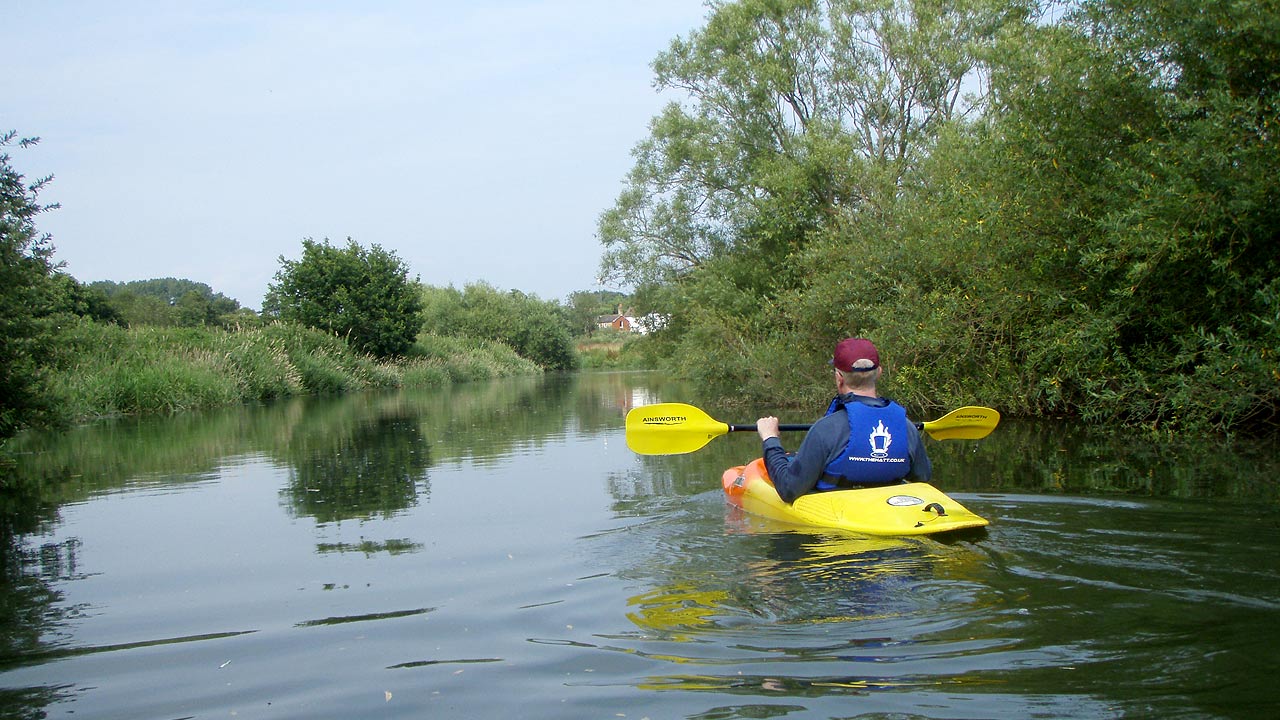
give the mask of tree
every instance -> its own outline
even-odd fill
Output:
[[[208,298],[193,289],[185,293],[174,303],[173,307],[178,326],[185,327],[196,327],[217,325],[218,321],[218,316]]]
[[[1274,357],[1280,333],[1280,263],[1275,248],[1280,219],[1280,154],[1276,153],[1274,125],[1280,106],[1280,9],[1275,3],[1092,0],[1068,15],[1056,34],[1038,33],[1040,42],[998,78],[1003,97],[991,134],[1005,152],[994,179],[1020,191],[1031,177],[1041,189],[1016,209],[1043,220],[1053,233],[1026,234],[1009,255],[1037,257],[1012,279],[1037,291],[1035,329],[1021,338],[1028,364],[1056,382],[1038,387],[1050,402],[1093,419],[1169,426],[1256,429],[1280,426],[1280,390]]]
[[[598,291],[577,291],[570,294],[566,312],[572,324],[574,336],[588,336],[597,329],[597,319],[602,315],[617,313],[619,305],[630,305],[632,301],[627,294],[615,291],[602,290]]]
[[[1280,337],[1280,258],[1275,251],[1280,215],[1280,154],[1275,152],[1275,119],[1280,108],[1280,12],[1275,4],[1185,3],[1174,0],[1089,0],[1059,18],[1005,33],[991,57],[991,104],[982,119],[948,129],[880,222],[850,222],[813,242],[803,253],[804,283],[773,309],[777,321],[753,328],[738,356],[786,343],[816,360],[833,331],[872,335],[895,353],[892,392],[918,406],[981,401],[1016,414],[1076,415],[1100,426],[1128,423],[1163,429],[1274,432],[1280,427],[1280,380],[1276,360]]]
[[[567,370],[577,367],[577,357],[570,334],[570,322],[558,302],[548,301],[514,290],[505,293],[485,283],[473,283],[460,292],[454,288],[427,288],[424,293],[427,307],[424,330],[438,335],[479,338],[501,342],[512,348],[516,353],[548,370]]]
[[[691,374],[708,389],[773,395],[797,381],[793,350],[818,341],[796,334],[812,326],[778,311],[810,293],[836,295],[851,283],[842,277],[820,286],[806,260],[813,245],[849,229],[888,225],[904,192],[915,184],[941,132],[980,114],[987,104],[987,64],[1000,35],[1029,22],[1031,0],[744,0],[713,3],[706,26],[673,43],[654,63],[657,86],[683,92],[688,100],[670,105],[650,125],[650,135],[633,150],[635,162],[616,204],[601,216],[598,233],[604,248],[600,275],[653,298],[651,309],[671,318],[660,338],[675,372]],[[871,246],[845,242],[825,253],[827,264],[845,273],[876,273],[879,267],[861,262]],[[849,313],[828,312],[819,343],[828,347],[831,334],[851,332]]]
[[[407,267],[395,254],[375,244],[368,251],[349,238],[345,248],[331,246],[327,238],[320,244],[309,238],[303,240],[302,258],[295,261],[280,257],[281,266],[264,300],[264,314],[273,314],[286,321],[296,322],[345,337],[355,349],[383,358],[402,355],[411,347],[422,325],[422,304],[416,280],[409,280]]]
[[[53,247],[47,234],[40,234],[35,227],[35,216],[57,205],[40,205],[38,195],[52,178],[48,177],[26,184],[23,176],[12,167],[8,153],[0,153],[0,439],[6,438],[48,411],[40,386],[40,365],[51,336],[51,329],[46,319],[54,292],[51,278],[57,268],[52,259]],[[11,131],[0,136],[0,148],[9,147],[18,135]],[[24,149],[38,142],[38,138],[22,138],[16,144]]]
[[[57,310],[103,323],[125,324],[124,319],[102,290],[93,286],[83,284],[64,272],[55,272],[52,277],[56,290],[57,299],[55,303]]]
[[[966,82],[980,92],[980,59],[1000,25],[1025,13],[1022,2],[1003,0],[745,0],[715,3],[706,27],[674,42],[654,63],[657,86],[686,93],[690,103],[669,105],[650,125],[650,137],[635,147],[636,162],[614,207],[600,217],[601,277],[634,286],[677,279],[731,252],[749,256],[751,264],[775,266],[747,277],[766,294],[788,258],[819,231],[850,216],[871,217],[896,197],[905,176],[924,158],[938,130],[954,118],[981,107],[982,92],[962,93]]]
[[[225,326],[242,321],[248,316],[242,312],[238,301],[215,292],[205,283],[169,277],[125,282],[99,281],[90,284],[90,289],[104,294],[115,312],[130,326],[148,325],[171,326]]]

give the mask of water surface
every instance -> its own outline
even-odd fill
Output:
[[[4,572],[0,587],[0,716],[18,718],[647,717],[651,718],[888,717],[957,718],[1271,718],[1280,708],[1269,685],[1280,660],[1280,542],[1274,445],[1167,447],[1051,425],[1005,422],[987,441],[930,442],[938,485],[993,522],[988,531],[954,538],[882,539],[799,531],[743,515],[725,504],[717,485],[722,470],[755,457],[756,440],[734,434],[688,456],[639,458],[624,447],[623,415],[635,403],[690,400],[690,390],[643,374],[596,374],[458,387],[443,391],[297,400],[270,406],[106,423],[16,443],[25,491],[2,493]],[[754,420],[708,408],[730,423]]]

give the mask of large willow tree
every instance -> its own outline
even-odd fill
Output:
[[[981,121],[946,135],[887,223],[847,228],[814,246],[806,264],[813,284],[786,314],[813,331],[850,316],[898,350],[899,385],[917,404],[983,401],[1018,413],[1080,416],[1101,425],[1140,424],[1156,428],[1275,432],[1280,404],[1280,159],[1275,137],[1280,101],[1280,8],[1271,3],[1102,0],[1082,4],[1053,24],[1032,26],[1003,38],[993,59],[991,104]],[[840,273],[817,253],[850,247],[866,248],[862,261],[878,269],[868,274]]]
[[[705,27],[673,43],[654,63],[657,86],[682,92],[687,99],[670,105],[651,124],[650,135],[634,149],[636,161],[616,205],[602,215],[599,232],[604,248],[602,276],[637,287],[640,303],[671,317],[666,337],[679,343],[670,353],[677,371],[699,376],[707,385],[776,398],[781,387],[793,392],[806,379],[777,368],[794,368],[792,322],[780,315],[780,302],[808,284],[811,271],[803,266],[803,252],[814,242],[851,223],[880,225],[929,153],[940,130],[962,118],[979,114],[986,98],[984,61],[1004,27],[1025,24],[1030,10],[1007,0],[831,0],[749,0],[713,4]],[[844,328],[828,327],[802,345],[826,344]]]
[[[616,205],[601,217],[599,233],[605,247],[601,276],[632,285],[671,281],[713,260],[738,251],[765,263],[780,261],[816,231],[849,214],[872,213],[896,195],[900,182],[925,156],[939,127],[981,103],[980,55],[1013,10],[1010,3],[985,0],[874,0],[861,2],[804,0],[746,0],[714,3],[706,27],[676,41],[655,60],[656,86],[686,94],[688,101],[670,104],[651,124],[649,137],[633,150],[636,161]]]
[[[1280,9],[1275,1],[1094,0],[1029,7],[1024,3],[883,2],[745,2],[715,5],[705,29],[676,44],[655,63],[660,85],[687,89],[690,101],[663,114],[638,148],[627,191],[601,221],[605,271],[632,283],[656,283],[672,319],[668,341],[678,368],[750,399],[808,399],[828,389],[817,368],[836,336],[867,333],[884,345],[892,372],[889,390],[916,407],[980,402],[1018,413],[1082,416],[1093,421],[1179,428],[1275,431],[1280,403],[1280,151]]]

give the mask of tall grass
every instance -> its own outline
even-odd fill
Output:
[[[480,339],[445,336],[425,333],[419,335],[403,368],[405,385],[427,387],[514,375],[538,374],[541,368],[533,361],[517,354],[513,348],[501,343]]]
[[[129,329],[85,320],[63,326],[55,356],[45,372],[45,387],[68,421],[76,421],[104,416],[159,411],[171,412],[305,394],[331,394],[386,387],[433,387],[460,382],[540,372],[538,366],[502,344],[423,335],[404,359],[384,362],[352,350],[341,338],[301,326],[279,323],[233,331],[210,329],[147,327]]]
[[[580,340],[576,345],[580,366],[587,369],[600,370],[622,370],[647,369],[656,365],[655,360],[644,353],[644,338],[640,336],[630,336],[612,333],[599,333],[597,337]]]

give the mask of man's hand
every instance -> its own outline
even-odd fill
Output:
[[[757,419],[757,431],[762,441],[772,438],[780,437],[779,424],[779,418],[772,416],[768,416]]]

